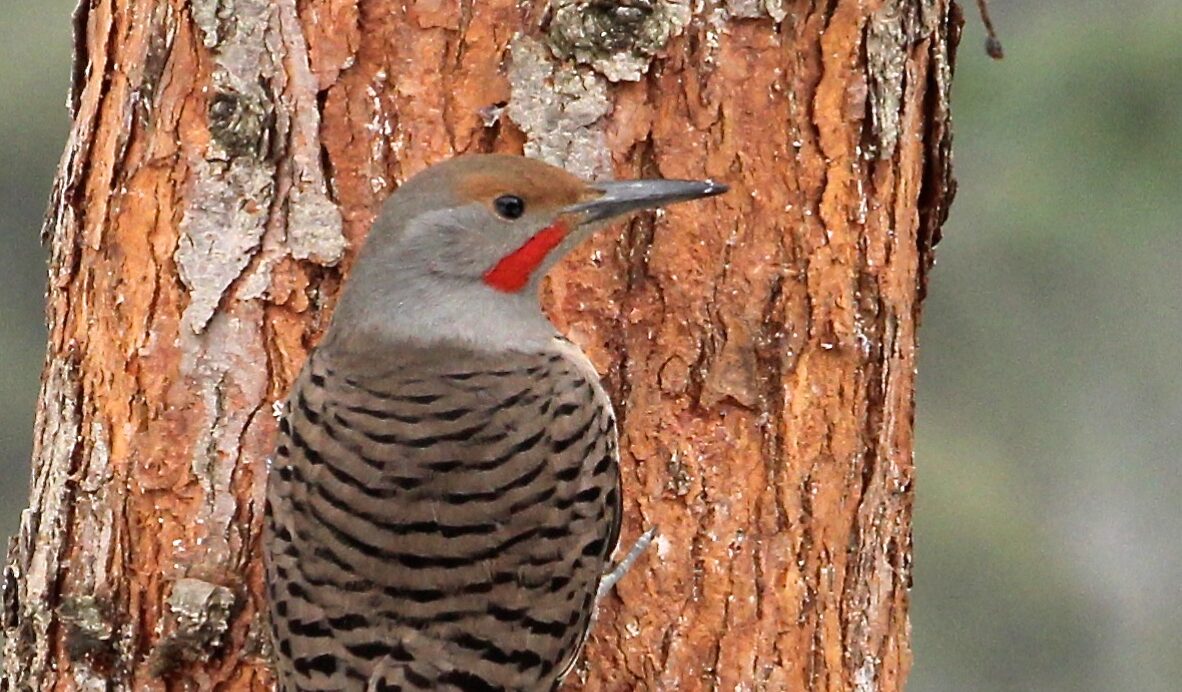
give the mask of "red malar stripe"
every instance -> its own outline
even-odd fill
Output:
[[[570,230],[564,221],[560,220],[539,231],[516,250],[504,257],[483,275],[483,279],[486,284],[502,292],[518,292],[529,282],[530,277],[551,251],[560,244]]]

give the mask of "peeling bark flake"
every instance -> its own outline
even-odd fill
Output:
[[[71,71],[71,81],[67,99],[67,103],[71,117],[76,117],[79,111],[82,89],[86,83],[90,67],[86,30],[91,8],[91,0],[77,0],[71,16],[73,48]]]

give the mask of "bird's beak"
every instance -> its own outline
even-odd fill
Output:
[[[638,210],[658,208],[669,204],[717,195],[725,192],[729,189],[727,185],[710,180],[698,181],[653,179],[649,180],[609,181],[591,183],[591,191],[602,193],[597,197],[568,206],[562,213],[576,217],[580,225],[605,220]]]

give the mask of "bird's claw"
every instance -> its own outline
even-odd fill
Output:
[[[611,570],[604,574],[600,581],[596,598],[597,602],[606,596],[631,568],[659,534],[658,528],[654,526],[641,535],[623,558],[613,566]]]

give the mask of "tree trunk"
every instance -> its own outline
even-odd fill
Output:
[[[948,95],[961,15],[953,0],[670,0],[518,2],[514,0],[83,0],[79,12],[72,127],[44,231],[51,248],[48,300],[49,343],[38,417],[31,499],[4,573],[4,689],[265,689],[270,683],[259,542],[266,463],[276,426],[274,410],[322,328],[369,222],[392,187],[430,163],[461,152],[522,150],[587,176],[715,177],[733,185],[726,197],[637,218],[596,238],[549,278],[544,300],[558,326],[589,353],[615,398],[622,425],[626,544],[654,524],[662,536],[602,608],[585,657],[567,688],[591,690],[898,690],[910,664],[907,610],[911,568],[912,432],[916,329],[931,253],[952,194]]]

